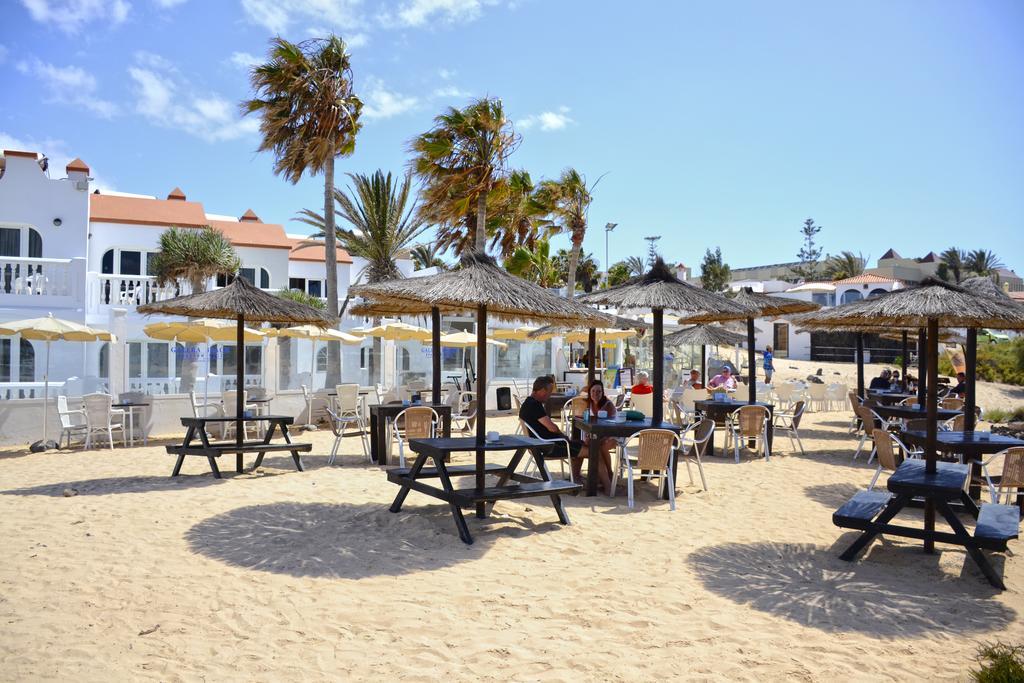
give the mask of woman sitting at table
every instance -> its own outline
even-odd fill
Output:
[[[614,403],[606,396],[603,383],[595,379],[587,391],[588,401],[588,410],[592,421],[598,419],[600,412],[604,412],[606,418],[615,418],[616,410]],[[602,489],[610,496],[614,496],[614,491],[611,491],[611,462],[610,453],[616,446],[618,441],[613,437],[603,437],[599,443],[598,478]],[[581,477],[582,458],[573,461],[574,475],[578,481]],[[585,445],[589,445],[589,434],[583,433],[583,441]]]

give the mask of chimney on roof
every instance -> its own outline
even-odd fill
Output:
[[[79,158],[75,158],[66,165],[67,178],[75,184],[77,190],[87,192],[89,189],[89,175],[90,169],[86,163]]]
[[[239,219],[240,222],[262,222],[260,218],[255,214],[251,208],[245,211],[245,212]]]
[[[185,201],[187,197],[179,187],[176,187],[168,194],[167,199],[170,200],[176,200]]]

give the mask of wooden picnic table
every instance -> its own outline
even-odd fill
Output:
[[[378,404],[369,406],[370,421],[370,444],[372,461],[382,465],[388,464],[390,434],[388,429],[390,424],[400,412],[408,408],[421,406],[433,408],[442,420],[442,437],[451,437],[451,421],[452,409],[450,405],[442,403],[438,404],[431,403],[407,404],[399,401],[382,404]]]
[[[614,419],[601,419],[594,417],[586,421],[577,416],[573,421],[573,428],[589,435],[586,492],[587,496],[597,496],[599,447],[601,439],[605,437],[620,438],[628,438],[645,429],[666,429],[678,434],[685,430],[681,427],[665,420],[657,424],[653,424],[651,418],[645,418],[641,420],[629,420],[621,421]],[[674,452],[670,465],[674,482],[676,477],[677,458]],[[663,494],[664,499],[669,499],[669,492],[667,486]]]
[[[717,426],[725,426],[728,418],[739,408],[746,405],[751,405],[746,401],[730,399],[726,401],[710,399],[694,401],[694,405],[704,416],[713,420]],[[754,404],[768,409],[767,438],[767,447],[768,455],[772,454],[774,431],[774,405],[766,402],[758,402]],[[706,451],[707,455],[715,456],[715,435],[713,432]],[[722,453],[723,457],[728,457],[728,453]]]
[[[971,464],[971,483],[969,489],[970,497],[974,500],[980,500],[982,473],[980,463],[984,455],[992,455],[1008,448],[1024,446],[1024,440],[1003,435],[977,431],[970,432],[958,431],[938,431],[937,436],[937,447],[940,451],[959,454],[965,461]],[[913,431],[907,430],[900,435],[907,444],[926,448],[927,434],[923,431]],[[1018,496],[1018,503],[1024,511],[1024,493]]]
[[[570,523],[561,501],[561,494],[578,492],[583,487],[572,482],[552,479],[545,463],[545,456],[554,450],[555,444],[535,438],[503,434],[497,441],[478,442],[476,437],[413,439],[409,441],[410,449],[418,455],[410,468],[392,468],[387,471],[388,480],[402,487],[389,509],[394,513],[400,512],[408,493],[413,490],[448,502],[461,540],[471,545],[473,541],[461,509],[474,507],[478,518],[486,517],[488,510],[496,501],[549,495],[561,524]],[[540,477],[536,478],[515,472],[528,451],[533,455]],[[455,452],[476,452],[476,464],[453,466],[446,464],[446,460]],[[486,453],[511,452],[513,456],[506,464],[486,463]],[[474,476],[474,486],[455,489],[451,477]],[[496,486],[486,487],[486,475],[496,475],[498,479]],[[440,478],[441,487],[428,484],[422,480]],[[425,467],[428,459],[433,461],[433,467]]]
[[[216,460],[220,455],[234,453],[236,457],[236,472],[243,473],[243,453],[258,453],[253,470],[261,466],[265,453],[276,451],[286,451],[291,452],[297,471],[303,471],[299,453],[312,451],[312,445],[307,443],[292,443],[287,427],[295,420],[290,416],[258,415],[250,417],[181,417],[181,423],[188,429],[182,444],[166,446],[167,452],[178,456],[171,477],[178,476],[185,458],[190,455],[206,457],[215,478],[222,478]],[[210,441],[206,428],[211,423],[237,422],[236,429],[244,429],[242,423],[251,421],[266,421],[269,425],[262,440],[243,440],[241,444],[236,441]],[[276,430],[280,430],[285,443],[271,443]],[[199,444],[194,442],[198,436]]]
[[[927,473],[925,460],[909,459],[904,461],[890,477],[887,484],[888,491],[860,491],[833,514],[833,522],[837,527],[863,530],[862,534],[839,557],[850,562],[880,534],[924,540],[926,552],[930,552],[935,541],[964,547],[990,583],[997,588],[1005,589],[1005,585],[981,550],[1005,551],[1009,540],[1017,538],[1021,512],[1014,506],[987,504],[980,506],[963,490],[970,471],[966,465],[937,461],[935,473]],[[952,533],[890,523],[914,498],[925,500],[926,504],[934,505],[952,529]],[[960,501],[965,511],[977,520],[973,535],[967,531],[951,506],[952,501]]]

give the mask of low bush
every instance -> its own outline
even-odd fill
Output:
[[[1015,385],[1024,386],[1024,337],[1019,337],[1010,341],[991,343],[980,341],[978,345],[977,360],[977,378],[982,381],[997,382]],[[939,370],[942,374],[953,376],[955,372],[947,356],[940,356]]]
[[[1024,646],[1015,646],[998,642],[993,644],[985,644],[980,647],[976,656],[980,668],[971,670],[971,679],[977,683],[1018,683],[1024,680]]]
[[[989,410],[984,413],[984,419],[989,422],[996,423],[1017,422],[1024,421],[1024,406],[1020,406],[1012,410],[1008,410],[1000,408],[994,408]]]

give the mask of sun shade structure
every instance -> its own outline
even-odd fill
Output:
[[[23,339],[46,342],[46,362],[44,376],[44,402],[42,439],[29,447],[34,453],[57,447],[56,443],[47,439],[47,422],[48,418],[50,347],[52,341],[77,341],[81,342],[104,341],[112,342],[116,339],[110,332],[89,327],[81,323],[55,318],[51,314],[46,317],[3,323],[0,327],[0,336],[9,336],[20,335]]]
[[[442,347],[457,348],[463,348],[476,347],[478,343],[478,338],[475,334],[465,331],[459,331],[440,336],[440,342]],[[486,343],[497,348],[506,349],[508,345],[504,342],[498,341],[492,338],[487,338]]]
[[[665,336],[665,344],[669,346],[692,345],[701,345],[701,356],[700,381],[706,385],[706,347],[723,345],[730,346],[739,346],[748,340],[745,335],[731,331],[722,326],[716,325],[695,325]]]
[[[236,277],[232,283],[220,289],[178,297],[164,301],[139,306],[137,311],[149,315],[161,314],[189,317],[204,317],[236,320],[236,342],[239,352],[236,364],[236,444],[241,447],[244,435],[244,403],[243,399],[244,371],[243,353],[245,341],[245,322],[289,324],[299,325],[310,324],[320,327],[332,327],[336,322],[321,312],[309,306],[281,298],[253,286],[241,277]]]
[[[492,337],[498,339],[524,341],[527,339],[529,334],[538,329],[536,326],[525,325],[521,325],[510,328],[501,328],[492,330]]]
[[[611,322],[607,325],[593,328],[596,332],[596,339],[602,341],[613,341],[633,338],[651,329],[651,325],[643,321],[620,316],[611,316]],[[527,335],[529,339],[538,340],[549,340],[560,336],[568,343],[585,342],[589,340],[589,333],[577,326],[569,327],[561,325],[548,325],[537,329]]]
[[[746,319],[750,313],[747,309],[719,294],[713,293],[679,280],[659,257],[648,273],[615,287],[595,291],[581,296],[577,300],[582,303],[611,306],[620,311],[653,311],[653,336],[652,341],[654,361],[653,373],[654,401],[652,424],[657,425],[663,420],[664,371],[664,341],[663,318],[666,310],[678,316],[681,322],[696,323]]]
[[[760,317],[774,317],[812,312],[819,309],[820,305],[811,302],[781,297],[776,297],[753,291],[751,287],[743,287],[732,297],[734,301],[753,313],[746,318],[747,330],[748,362],[748,403],[752,405],[756,403],[756,356],[754,319]]]
[[[930,278],[916,286],[896,290],[870,298],[800,316],[798,324],[811,329],[859,329],[889,327],[905,328],[910,327],[926,328],[927,368],[927,428],[925,448],[926,472],[930,474],[936,473],[938,350],[939,328],[970,328],[987,327],[1001,329],[1024,329],[1024,308],[990,296],[975,294],[963,287]],[[925,530],[934,532],[935,510],[933,503],[928,503],[925,514]],[[925,548],[929,551],[933,548],[934,541],[926,539]]]

